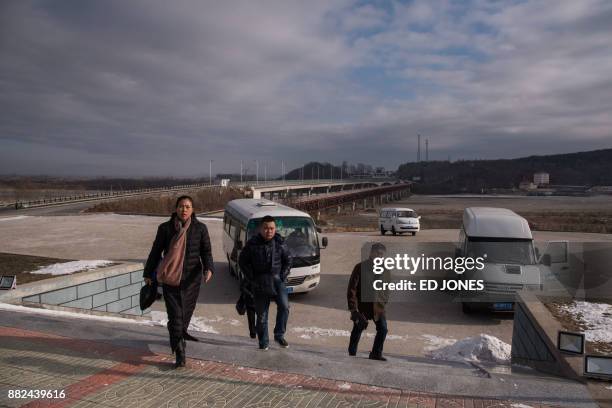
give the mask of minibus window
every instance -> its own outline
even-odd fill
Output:
[[[469,257],[485,257],[485,263],[509,264],[532,265],[536,263],[535,253],[532,240],[506,239],[470,238],[468,242],[466,255]]]
[[[414,211],[400,211],[397,213],[397,217],[402,218],[417,218],[418,216],[416,212]]]

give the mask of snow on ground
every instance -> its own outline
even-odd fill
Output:
[[[337,387],[342,390],[347,390],[351,389],[351,384],[344,382],[345,383],[338,384]]]
[[[217,217],[201,216],[197,216],[197,219],[201,221],[215,221],[222,222],[223,220],[223,218]]]
[[[583,301],[575,301],[568,305],[560,306],[561,310],[567,313],[580,323],[586,327],[585,332],[585,337],[587,341],[594,342],[599,342],[612,343],[612,305],[601,303],[594,303]]]
[[[514,403],[510,406],[513,408],[534,408],[533,406],[520,403]]]
[[[430,344],[424,347],[424,351],[428,352],[431,351],[455,344],[457,340],[450,338],[445,338],[434,335],[425,334],[421,336]]]
[[[29,216],[25,216],[21,215],[20,216],[6,217],[0,218],[0,222],[7,221],[12,221],[29,218]]]
[[[350,332],[346,330],[336,329],[327,329],[316,327],[294,327],[289,330],[295,333],[301,333],[302,335],[311,336],[307,338],[311,338],[312,336],[319,337],[350,337]]]
[[[330,329],[315,327],[294,327],[289,329],[300,336],[298,337],[308,340],[314,337],[350,337],[350,331],[346,330],[338,329]],[[395,341],[399,341],[408,340],[412,336],[403,336],[399,335],[389,334],[386,336],[386,340]],[[364,336],[368,338],[375,338],[375,331],[365,333]]]
[[[150,326],[154,324],[150,321],[146,320],[139,320],[121,317],[94,315],[83,313],[54,310],[35,308],[3,303],[0,303],[0,310],[15,312],[24,312],[50,316],[75,318],[111,322],[116,323],[114,322],[133,324],[138,324]]]
[[[203,317],[200,318],[202,322],[209,323],[223,323],[228,324],[232,326],[241,326],[241,324],[239,320],[235,319],[228,319],[218,315],[213,318],[209,318]]]
[[[196,317],[192,317],[188,330],[193,331],[205,332],[207,333],[218,334],[220,333],[207,323],[207,320],[204,318]],[[151,320],[153,325],[166,327],[168,320],[166,312],[152,311],[151,314]]]
[[[113,263],[113,261],[105,260],[87,260],[83,261],[74,261],[62,263],[58,263],[42,267],[37,270],[28,272],[34,274],[41,274],[62,275],[71,274],[80,271],[95,269],[99,267],[105,266]]]
[[[510,362],[510,358],[511,346],[508,344],[493,336],[485,334],[466,338],[455,342],[454,344],[445,346],[435,350],[431,350],[428,354],[432,358],[445,360],[465,362],[491,362],[495,363],[506,364]]]

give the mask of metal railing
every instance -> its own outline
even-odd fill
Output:
[[[219,183],[200,183],[195,184],[148,188],[100,192],[88,194],[78,194],[34,200],[21,200],[14,202],[4,204],[4,207],[12,207],[18,209],[30,208],[88,201],[93,201],[132,196],[203,188],[220,187]],[[321,179],[299,180],[252,180],[240,182],[230,182],[230,186],[246,188],[271,187],[277,187],[301,185],[329,185],[360,184],[389,182],[393,182],[395,179],[384,179],[380,178],[364,179]]]

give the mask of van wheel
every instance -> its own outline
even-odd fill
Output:
[[[473,307],[468,303],[466,302],[462,302],[462,312],[465,314],[472,314],[474,311]]]
[[[397,235],[397,231],[396,231],[394,226],[392,226],[391,232],[392,230],[392,235],[395,235],[393,236]]]
[[[380,233],[381,235],[385,235],[386,231],[384,229],[382,225],[380,225]]]
[[[412,236],[415,236],[416,234],[416,232],[412,232]]]

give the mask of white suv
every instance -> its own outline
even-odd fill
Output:
[[[383,236],[387,231],[391,231],[393,235],[410,232],[413,236],[420,231],[420,218],[414,210],[407,208],[381,208],[379,219],[380,232]]]

